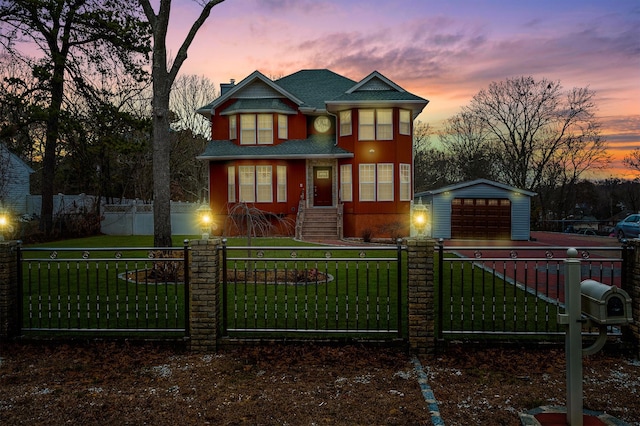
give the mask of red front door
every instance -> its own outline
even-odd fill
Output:
[[[332,171],[331,167],[313,167],[314,183],[314,191],[313,206],[333,206],[332,199]]]

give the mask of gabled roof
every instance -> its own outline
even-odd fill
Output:
[[[329,135],[313,135],[308,138],[301,140],[289,140],[276,145],[238,145],[232,141],[228,140],[220,141],[210,141],[202,154],[196,158],[200,160],[225,160],[245,158],[280,159],[304,159],[317,157],[320,158],[352,158],[354,154],[335,145],[335,136]]]
[[[239,94],[248,87],[255,83],[259,83],[263,84],[273,91],[268,95],[268,98],[273,98],[277,97],[290,99],[290,100],[299,105],[303,105],[304,101],[292,94],[288,92],[282,87],[274,83],[274,82],[259,71],[255,71],[239,83],[228,90],[225,94],[220,96],[210,103],[198,109],[197,112],[208,117],[219,106],[230,99],[238,97]]]
[[[408,92],[401,87],[378,72],[374,71],[362,80],[337,97],[327,101],[327,110],[336,111],[347,108],[369,104],[372,107],[386,107],[397,106],[413,110],[413,119],[422,111],[429,101],[425,99]]]
[[[446,186],[438,189],[416,193],[414,197],[419,197],[435,195],[447,192],[452,192],[461,189],[481,185],[487,185],[502,189],[510,192],[514,192],[529,196],[535,196],[537,193],[522,189],[521,189],[505,184],[481,178],[471,181],[463,182]]]
[[[219,106],[230,99],[238,99],[238,105],[229,107],[222,114],[228,114],[238,111],[264,111],[275,103],[285,105],[280,99],[286,98],[297,104],[300,111],[321,114],[329,111],[333,112],[357,106],[368,105],[372,107],[400,107],[413,110],[413,119],[422,111],[429,101],[407,91],[377,71],[373,72],[359,82],[347,78],[327,69],[302,70],[274,81],[271,80],[257,70],[212,102],[196,111],[202,115],[209,116]],[[263,90],[259,99],[253,98],[253,102],[261,102],[261,105],[249,105],[248,97],[243,97],[243,91],[258,84],[265,85],[268,90]],[[281,111],[272,108],[268,111]]]

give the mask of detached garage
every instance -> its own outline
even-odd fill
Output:
[[[431,229],[433,238],[458,239],[495,239],[528,240],[530,236],[530,230],[531,198],[535,193],[484,179],[478,179],[473,181],[456,184],[441,188],[416,194],[416,199],[427,205],[431,215]]]

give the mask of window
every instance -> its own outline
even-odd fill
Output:
[[[239,190],[239,202],[255,202],[255,170],[254,166],[238,166]]]
[[[350,164],[340,165],[340,183],[341,201],[345,202],[349,202],[353,201],[352,186],[352,165]]]
[[[411,164],[400,164],[400,201],[411,201]]]
[[[279,114],[278,117],[278,138],[281,139],[288,139],[288,120],[287,116],[283,114]]]
[[[229,140],[233,140],[237,139],[237,117],[236,115],[232,115],[230,116],[229,117]]]
[[[287,179],[286,174],[287,170],[286,166],[279,165],[277,168],[277,202],[287,202]]]
[[[400,110],[399,115],[399,133],[405,135],[410,135],[411,131],[411,111],[407,110]]]
[[[273,144],[273,118],[271,114],[258,114],[258,144]]]
[[[359,140],[375,140],[375,110],[359,110],[359,135],[358,133]]]
[[[236,200],[236,195],[235,172],[235,167],[231,166],[229,167],[228,168],[228,202],[235,202]]]
[[[257,195],[257,202],[273,202],[272,181],[272,166],[256,166]]]
[[[352,134],[352,127],[351,110],[343,111],[339,112],[340,128],[340,136],[346,136]]]
[[[393,117],[392,110],[377,110],[376,113],[377,126],[376,127],[376,140],[393,140]]]
[[[273,144],[273,116],[270,114],[240,114],[240,145],[250,145],[258,143],[259,144]]]
[[[377,201],[394,201],[394,194],[393,167],[393,163],[387,163],[383,164],[377,164]]]
[[[359,140],[393,140],[393,114],[391,109],[376,110],[370,109],[361,109],[359,112]]]
[[[242,114],[240,117],[240,124],[241,128],[240,137],[240,144],[244,145],[256,143],[256,118],[255,114]]]
[[[359,197],[360,201],[375,201],[375,173],[376,171],[375,164],[360,164],[359,169]]]

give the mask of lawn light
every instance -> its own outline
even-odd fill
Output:
[[[426,206],[422,202],[421,197],[418,202],[419,203],[414,204],[413,209],[412,220],[414,226],[418,232],[418,236],[423,236],[425,228],[427,227],[428,221],[428,210]]]
[[[213,220],[212,217],[212,210],[208,204],[204,204],[197,209],[198,220],[202,231],[202,239],[209,239],[209,235],[212,225]]]

